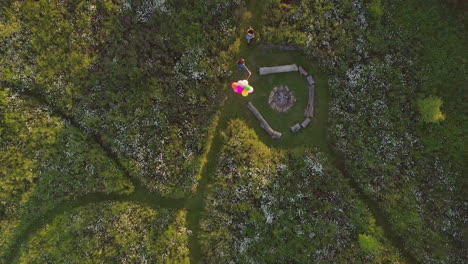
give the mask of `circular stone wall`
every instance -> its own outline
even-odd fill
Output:
[[[296,99],[293,94],[291,90],[286,86],[281,86],[277,87],[274,87],[272,92],[270,94],[268,101],[269,105],[276,111],[281,112],[287,112],[296,101]]]

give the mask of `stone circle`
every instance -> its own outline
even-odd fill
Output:
[[[284,86],[274,87],[271,93],[270,94],[268,101],[269,105],[276,111],[281,112],[287,112],[296,101],[296,98],[288,87],[283,85]]]
[[[309,92],[308,104],[305,110],[304,114],[306,118],[303,122],[297,123],[290,128],[293,133],[297,133],[302,128],[306,128],[311,122],[314,115],[315,97],[315,82],[312,76],[308,74],[306,70],[299,65],[293,64],[291,65],[284,65],[272,67],[263,67],[259,68],[260,75],[264,75],[274,73],[279,73],[297,71],[302,75],[305,76],[308,84]],[[274,88],[269,97],[268,102],[273,109],[279,112],[287,112],[296,100],[291,90],[286,86],[273,87]],[[250,101],[247,106],[259,121],[262,128],[275,139],[279,139],[282,137],[282,133],[274,130],[271,127]]]

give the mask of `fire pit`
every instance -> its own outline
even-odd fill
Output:
[[[286,86],[280,86],[278,87],[274,87],[272,92],[271,92],[269,97],[268,102],[272,108],[273,109],[279,112],[287,112],[296,101],[296,99],[293,94],[291,90]]]

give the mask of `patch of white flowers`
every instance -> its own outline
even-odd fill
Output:
[[[141,22],[147,22],[156,10],[157,10],[163,13],[166,13],[170,11],[167,6],[166,4],[166,0],[144,0],[141,6],[138,8],[137,13],[137,20]]]
[[[316,175],[319,175],[323,173],[323,167],[322,163],[315,159],[309,156],[307,156],[304,160],[307,166],[308,172],[310,172]]]
[[[206,72],[200,71],[200,62],[204,59],[205,51],[200,47],[195,47],[189,50],[184,53],[176,64],[174,68],[175,73],[177,74],[178,78],[185,80],[192,79],[200,81],[206,76]]]

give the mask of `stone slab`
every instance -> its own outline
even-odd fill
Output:
[[[297,65],[293,64],[291,65],[286,65],[271,67],[262,67],[259,69],[260,75],[264,75],[268,74],[277,73],[289,72],[298,71],[298,69]]]
[[[308,75],[310,76],[307,76],[307,80],[309,85],[314,85],[315,83],[312,77],[313,76]]]
[[[305,128],[311,123],[311,119],[310,118],[306,118],[301,124],[302,127]]]
[[[298,66],[298,69],[301,75],[307,76],[309,74],[300,66]]]
[[[276,131],[272,131],[272,134],[271,135],[273,139],[277,139],[278,140],[282,137],[282,133]]]
[[[301,129],[301,125],[299,123],[295,124],[295,125],[291,127],[291,131],[294,133],[296,133]]]

